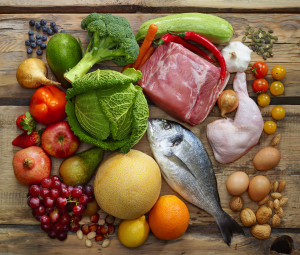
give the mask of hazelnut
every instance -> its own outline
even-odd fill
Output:
[[[270,219],[272,215],[272,211],[269,207],[265,206],[260,206],[262,207],[259,207],[256,213],[256,217],[257,221],[259,224],[263,224],[267,223],[269,219]]]
[[[244,203],[242,197],[238,196],[233,196],[230,202],[230,207],[232,211],[241,211],[243,207]]]
[[[253,211],[249,208],[245,208],[241,211],[240,216],[240,218],[244,226],[248,227],[251,226],[256,223],[256,217]]]

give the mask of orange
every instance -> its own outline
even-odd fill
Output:
[[[149,225],[151,230],[156,237],[163,240],[173,240],[178,238],[183,235],[186,231],[189,224],[189,219],[190,217],[188,209],[184,202],[174,195],[165,195],[160,197],[151,210],[149,214]]]

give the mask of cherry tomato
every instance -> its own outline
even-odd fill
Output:
[[[286,73],[286,71],[284,67],[280,66],[275,66],[272,70],[272,77],[276,80],[281,80],[285,77]]]
[[[265,133],[270,134],[272,134],[276,132],[277,126],[275,122],[271,121],[267,121],[264,123],[264,127],[263,128]]]
[[[261,61],[257,61],[259,62],[254,63],[251,70],[257,79],[258,78],[263,78],[268,72],[268,66],[265,62]]]
[[[284,118],[285,116],[285,111],[283,107],[279,106],[276,106],[272,109],[271,114],[273,118],[273,119],[278,120],[280,120]]]
[[[277,81],[273,82],[270,86],[270,90],[271,94],[275,96],[283,94],[284,90],[284,86],[280,81]]]
[[[265,107],[269,105],[270,103],[270,96],[267,94],[263,93],[259,95],[258,94],[257,101],[258,105],[262,107]]]
[[[268,84],[267,80],[266,80],[262,78],[258,79],[255,79],[252,85],[253,91],[256,93],[263,93],[267,91],[268,89]]]

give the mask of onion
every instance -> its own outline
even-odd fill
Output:
[[[19,65],[19,66],[17,70],[16,77],[18,82],[22,87],[27,88],[37,88],[41,86],[42,84],[47,85],[60,85],[60,83],[50,80],[46,78],[48,72],[46,64],[41,60],[37,58],[29,58],[25,60]]]
[[[236,94],[233,90],[224,90],[220,95],[217,102],[219,107],[221,111],[221,116],[225,118],[228,118],[224,115],[227,113],[229,113],[235,110],[238,106],[238,98]]]

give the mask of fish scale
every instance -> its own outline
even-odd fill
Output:
[[[220,229],[225,242],[230,245],[233,233],[244,233],[241,227],[221,208],[216,179],[211,161],[203,145],[194,133],[175,122],[159,119],[149,119],[149,126],[147,132],[152,152],[161,169],[164,178],[170,187],[188,201],[211,214],[215,219]]]

